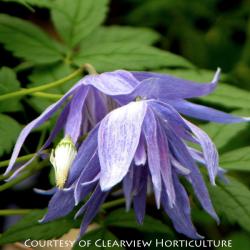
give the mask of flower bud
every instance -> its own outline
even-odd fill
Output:
[[[55,149],[52,150],[50,158],[51,163],[53,166],[55,170],[55,172],[56,186],[61,189],[63,188],[68,176],[69,170],[76,156],[77,152],[76,148],[71,138],[69,138],[71,137],[66,135],[58,144]]]

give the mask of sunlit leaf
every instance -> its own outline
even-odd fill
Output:
[[[52,10],[52,18],[56,28],[59,33],[69,47],[73,47],[76,45],[85,37],[104,21],[106,14],[107,10],[107,6],[108,0],[83,0],[75,0],[72,5],[72,1],[66,0],[56,0],[55,6]]]
[[[219,83],[218,86],[215,91],[211,94],[207,96],[201,98],[201,100],[207,101],[209,102],[218,104],[229,107],[242,108],[250,108],[250,101],[249,103],[250,97],[250,92],[245,90],[243,90],[237,87],[229,85],[230,84]]]
[[[248,126],[248,123],[228,124],[221,124],[211,123],[201,126],[208,134],[219,150],[220,149],[224,148],[232,139],[240,139],[242,138],[237,138],[239,133],[246,130]]]
[[[167,67],[171,66],[180,67],[192,67],[192,65],[185,59],[177,55],[148,46],[136,43],[126,43],[115,42],[111,43],[107,43],[91,44],[87,47],[83,48],[76,54],[73,60],[79,66],[85,63],[91,63],[99,71],[109,71],[121,68],[129,70],[140,70],[150,68],[152,69],[166,66]]]
[[[238,223],[241,227],[250,232],[250,190],[243,184],[235,179],[230,178],[230,184],[224,184],[209,188],[211,194],[212,200],[216,210],[220,214],[225,215],[231,223]]]
[[[223,168],[231,170],[242,171],[250,171],[250,147],[246,147],[242,148],[227,152],[227,153],[221,155],[220,158],[220,164]]]
[[[154,31],[150,29],[145,28],[141,28],[122,26],[108,26],[106,27],[100,27],[97,29],[87,37],[81,42],[81,46],[84,50],[85,47],[89,47],[89,44],[98,44],[102,43],[119,42],[130,42],[132,41],[136,43],[144,44],[149,45],[153,43],[159,39],[159,34],[158,34]]]

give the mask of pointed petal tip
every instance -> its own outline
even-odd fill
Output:
[[[110,190],[113,186],[113,184],[109,182],[104,181],[106,182],[102,181],[102,179],[100,179],[100,184],[101,190],[102,192],[106,192]]]
[[[128,212],[129,212],[131,208],[131,204],[126,205],[128,204],[126,204],[125,207],[125,211]]]
[[[175,199],[175,198],[170,201],[169,199],[169,204],[170,208],[174,208],[176,204]]]
[[[33,188],[33,191],[38,194],[45,195],[52,195],[56,192],[57,188],[55,187],[52,188],[48,190],[45,190],[37,188]]]
[[[127,173],[128,172],[120,173],[120,171],[116,172],[112,171],[114,172],[109,171],[111,172],[107,173],[104,172],[100,174],[100,186],[102,191],[104,192],[108,191],[116,185],[122,181]],[[113,167],[112,169],[114,169]]]
[[[242,117],[243,120],[247,122],[250,122],[250,117]]]
[[[12,175],[3,181],[7,182],[11,181],[14,177],[15,178],[16,174],[15,177],[14,174]],[[4,176],[8,175],[9,171],[8,173],[5,174],[4,172]]]
[[[209,173],[209,177],[210,183],[212,186],[216,186],[216,179],[217,173],[213,174]]]
[[[160,202],[156,201],[156,206],[157,210],[161,210],[160,209],[161,205],[160,207]]]
[[[7,176],[10,172],[10,167],[9,165],[3,174],[3,176]]]
[[[217,83],[220,79],[221,72],[221,68],[219,67],[218,67],[215,74],[213,79],[212,82],[213,83]]]
[[[46,221],[46,215],[45,215],[39,220],[37,221],[40,223],[45,223]]]
[[[205,236],[201,235],[198,233],[196,233],[197,239],[205,239]]]
[[[215,220],[218,227],[219,224],[220,226],[220,220],[218,216],[217,217]]]
[[[76,220],[80,215],[81,214],[77,213],[74,215],[74,220]]]
[[[137,223],[142,226],[144,222],[144,218],[142,217],[138,218],[137,219]]]

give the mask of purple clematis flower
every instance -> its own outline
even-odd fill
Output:
[[[65,138],[70,138],[73,144],[78,147],[79,140],[95,126],[107,113],[118,105],[109,96],[98,90],[98,85],[102,85],[100,89],[101,91],[106,82],[105,90],[107,89],[110,94],[113,91],[115,95],[125,93],[137,83],[136,79],[131,80],[132,76],[131,73],[124,71],[116,71],[109,73],[105,73],[98,75],[89,75],[85,77],[73,86],[62,98],[52,105],[47,108],[42,114],[26,126],[21,132],[18,138],[5,174],[9,174],[14,168],[15,161],[19,154],[22,146],[28,136],[32,131],[34,129],[40,126],[49,119],[62,107],[63,107],[56,124],[48,139],[32,159],[31,159],[23,165],[19,167],[9,179],[9,180],[15,177],[33,161],[37,156],[42,155],[42,151],[50,146],[51,143],[62,129],[64,129]],[[117,89],[116,86],[122,86]]]
[[[133,203],[137,221],[142,224],[145,213],[146,205],[147,186],[152,185],[158,209],[161,205],[172,221],[176,230],[192,238],[201,238],[193,225],[190,214],[190,205],[187,193],[183,185],[180,181],[180,177],[185,178],[192,185],[194,192],[205,211],[218,222],[218,218],[211,203],[207,189],[197,163],[201,163],[207,168],[211,183],[215,184],[216,175],[223,173],[218,164],[218,154],[215,146],[206,133],[180,115],[182,114],[204,120],[225,123],[229,123],[249,121],[249,118],[241,118],[207,107],[190,103],[186,99],[193,98],[209,94],[215,89],[219,76],[218,70],[212,82],[205,84],[199,84],[162,74],[142,72],[129,72],[120,70],[86,77],[78,83],[83,91],[90,88],[97,94],[115,101],[117,108],[110,112],[102,112],[101,118],[96,120],[95,125],[86,138],[78,147],[78,151],[71,167],[64,189],[58,189],[50,201],[48,208],[48,212],[41,221],[45,222],[50,221],[68,214],[78,204],[90,194],[89,200],[81,207],[76,216],[84,214],[80,235],[84,234],[89,224],[97,213],[100,207],[114,186],[122,182],[127,209]],[[13,164],[26,134],[20,136],[14,151],[11,164]],[[188,146],[188,141],[200,146],[200,151]],[[40,118],[39,123],[43,122],[44,118]],[[71,93],[71,89],[66,95],[68,97]],[[108,110],[108,104],[103,106]],[[79,125],[82,129],[82,119]]]

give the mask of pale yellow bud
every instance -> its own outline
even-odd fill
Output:
[[[56,184],[58,188],[62,189],[67,179],[70,168],[76,156],[77,152],[76,148],[70,136],[65,136],[58,144],[55,149],[52,150],[50,157],[51,164],[52,164],[55,170],[55,174]]]

